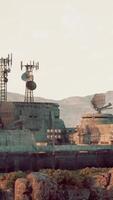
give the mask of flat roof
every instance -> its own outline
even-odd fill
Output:
[[[3,104],[5,103],[6,104],[10,103],[15,104],[31,105],[51,105],[59,107],[59,104],[51,102],[25,102],[21,101],[23,102],[19,101],[8,101],[6,102],[1,102],[0,104],[4,103]]]

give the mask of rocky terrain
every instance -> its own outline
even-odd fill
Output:
[[[93,111],[93,109],[91,105],[90,101],[93,95],[89,95],[91,96],[80,97],[76,97],[76,96],[56,101],[55,100],[40,98],[41,97],[36,97],[35,100],[39,102],[51,102],[58,103],[60,105],[60,109],[61,117],[64,121],[67,127],[72,127],[79,123],[80,119],[83,114],[88,112]],[[8,100],[11,101],[23,101],[24,97],[21,95],[12,93],[8,93]],[[106,99],[106,103],[107,103],[111,102],[113,105],[113,91],[109,91],[105,93]],[[108,110],[107,112],[113,113],[113,110]]]
[[[43,170],[36,172],[29,172],[25,173],[20,171],[6,174],[1,174],[0,177],[0,200],[113,200],[113,168],[108,168],[110,169],[104,168],[87,168],[83,169],[74,171],[64,170],[55,170],[51,169]]]

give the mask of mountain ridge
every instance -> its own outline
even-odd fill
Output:
[[[83,97],[79,96],[74,96],[66,98],[59,100],[48,99],[41,97],[35,97],[35,101],[38,102],[47,102],[58,103],[60,107],[60,117],[64,120],[66,127],[72,127],[77,125],[80,121],[80,117],[81,119],[82,115],[88,112],[94,112],[93,108],[92,107],[90,102],[93,95],[88,95]],[[8,101],[24,101],[24,95],[16,93],[8,92]],[[107,103],[111,102],[113,106],[113,91],[107,91],[107,92],[103,94],[105,94],[106,102]],[[109,110],[109,111],[106,110],[107,113],[113,113],[113,110]]]

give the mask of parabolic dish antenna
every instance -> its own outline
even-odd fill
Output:
[[[35,90],[37,86],[35,82],[33,81],[27,81],[26,83],[26,87],[30,90]]]
[[[102,94],[95,94],[92,99],[91,102],[93,106],[94,109],[100,114],[102,110],[108,109],[112,109],[111,105],[112,107],[112,105],[113,104],[109,103],[105,105],[106,101],[105,103],[105,94],[101,93]]]
[[[26,72],[22,74],[21,79],[24,81],[26,81],[29,77],[27,73],[28,72]]]
[[[96,108],[102,108],[105,104],[105,96],[102,92],[101,94],[95,94],[91,101],[91,102],[95,109]]]

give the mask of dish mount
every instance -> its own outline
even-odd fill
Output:
[[[102,94],[95,94],[92,99],[91,102],[92,105],[95,110],[96,110],[100,115],[102,111],[106,109],[112,109],[111,105],[112,107],[112,104],[110,103],[106,104],[105,99],[105,94],[101,93]]]

